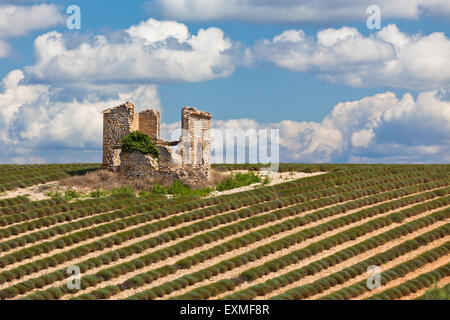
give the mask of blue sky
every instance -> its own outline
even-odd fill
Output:
[[[434,0],[395,1],[397,5],[393,10],[387,1],[362,1],[350,6],[348,1],[319,0],[315,2],[287,0],[283,2],[247,0],[241,1],[200,0],[114,1],[0,1],[0,10],[13,6],[19,11],[45,5],[41,22],[37,16],[35,26],[21,27],[19,18],[9,23],[10,28],[25,29],[18,36],[0,23],[0,38],[8,49],[2,58],[0,45],[0,78],[5,79],[19,79],[8,95],[5,83],[3,90],[4,100],[11,99],[24,86],[31,96],[14,107],[3,105],[4,121],[0,121],[0,139],[6,146],[0,156],[0,162],[66,162],[74,152],[78,161],[100,161],[99,127],[78,143],[66,143],[66,139],[78,139],[82,125],[71,126],[71,119],[61,119],[78,108],[86,113],[80,119],[87,119],[103,105],[121,100],[114,91],[115,86],[133,101],[159,104],[167,127],[179,120],[180,109],[184,105],[195,106],[213,113],[217,127],[235,125],[245,128],[280,127],[284,161],[317,162],[449,162],[448,92],[450,81],[446,69],[449,65],[436,66],[432,61],[449,61],[450,7],[446,1]],[[105,35],[109,50],[121,49],[108,46],[125,41],[122,34],[131,27],[150,20],[177,22],[177,28],[187,27],[190,37],[199,35],[200,30],[220,29],[219,33],[209,32],[216,42],[202,44],[201,53],[207,60],[211,55],[211,66],[197,72],[197,65],[187,65],[181,72],[168,56],[167,67],[158,74],[137,72],[135,79],[126,64],[108,73],[108,63],[120,56],[102,57],[100,53],[96,56],[99,72],[80,77],[72,72],[70,64],[79,65],[92,62],[92,57],[80,57],[82,43],[90,44],[101,52],[101,48],[92,44],[96,36]],[[46,38],[39,54],[34,39],[55,31],[60,34],[66,50],[47,61],[42,56],[51,55],[51,38]],[[365,9],[369,3],[381,7],[381,31],[367,29]],[[73,3],[81,8],[81,30],[68,30],[65,24],[66,8]],[[192,40],[168,36],[158,46],[175,51]],[[423,132],[421,136],[397,141],[391,137],[400,128]],[[319,42],[318,33],[328,29],[337,30],[330,37],[339,37],[329,46]],[[432,133],[415,130],[420,117],[434,120]],[[345,124],[337,114],[336,105],[351,101],[360,111],[340,110],[340,117],[347,117]],[[152,53],[135,63],[140,64],[154,63]],[[139,86],[151,93],[139,98],[134,97]],[[392,64],[399,70],[395,72],[383,69]],[[282,41],[275,41],[276,36],[289,35]],[[227,42],[231,44],[224,50],[218,48]],[[43,116],[30,119],[35,111]],[[158,30],[176,28],[169,24]],[[403,38],[408,38],[408,46],[403,46]],[[58,125],[66,126],[59,131],[54,128]],[[120,80],[128,72],[129,78]],[[350,119],[351,114],[360,118]],[[374,68],[373,77],[369,68]]]

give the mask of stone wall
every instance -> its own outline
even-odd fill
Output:
[[[134,114],[134,116],[133,116],[130,128],[130,132],[137,131],[139,130],[139,114]]]
[[[115,170],[118,164],[117,161],[118,155],[116,150],[121,144],[121,139],[130,133],[132,130],[134,118],[134,105],[130,102],[126,102],[126,103],[113,108],[107,109],[103,111],[103,169]]]
[[[118,169],[125,172],[131,177],[143,177],[145,170],[157,171],[161,174],[165,175],[177,172],[175,176],[182,176],[181,169],[193,169],[201,171],[200,174],[209,176],[210,162],[210,130],[211,114],[189,107],[182,108],[181,123],[183,133],[179,141],[167,142],[160,140],[160,112],[156,110],[147,110],[134,114],[134,105],[128,101],[125,104],[103,111],[104,120],[103,131],[103,168],[114,171]],[[160,152],[160,159],[156,163],[149,162],[149,156],[121,153],[121,139],[133,131],[138,131],[148,134],[155,143]],[[178,146],[177,152],[173,152],[171,146]]]
[[[158,171],[159,167],[157,159],[156,159],[149,155],[145,155],[139,152],[131,152],[133,153],[122,152],[120,155],[121,161],[120,168],[120,172],[131,178],[142,178],[149,177],[152,172]]]
[[[172,148],[170,146],[162,145],[156,145],[157,150],[158,148],[159,154],[159,158],[158,163],[159,161],[160,166],[178,166],[182,165],[182,160],[180,156],[177,153],[173,152]]]
[[[209,174],[210,162],[210,125],[212,117],[210,113],[205,112],[189,107],[183,107],[181,118],[181,127],[183,130],[183,136],[182,136],[179,148],[179,154],[182,156],[183,164],[192,166],[192,167],[206,170],[207,175]]]
[[[137,130],[150,136],[151,139],[155,142],[160,139],[160,112],[157,110],[146,110],[138,113],[138,128]]]
[[[130,101],[123,104],[103,111],[103,169],[116,170],[120,165],[121,139],[133,131],[139,131],[149,135],[154,142],[160,141],[160,112],[156,110],[146,110],[136,114],[134,112],[134,105]]]
[[[202,186],[207,177],[204,171],[182,166],[172,165],[168,163],[163,163],[148,155],[144,155],[139,152],[128,153],[123,151],[120,155],[121,161],[119,172],[129,178],[138,178],[142,179],[149,178],[153,179],[153,182],[169,182],[177,180],[182,180],[183,181],[192,187]]]

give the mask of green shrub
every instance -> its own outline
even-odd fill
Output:
[[[159,151],[151,140],[150,136],[146,134],[136,131],[130,133],[121,140],[122,144],[122,151],[130,153],[136,151],[140,152],[146,155],[150,155],[155,158],[159,159]]]
[[[133,188],[129,187],[117,187],[119,188],[114,188],[111,193],[114,195],[120,194],[124,194],[135,195],[135,192]]]
[[[102,191],[99,187],[97,190],[90,193],[89,192],[89,197],[93,198],[97,198],[104,197],[108,195],[109,195],[110,192],[106,190]]]
[[[142,190],[137,194],[141,197],[148,197],[152,195],[153,194],[145,190]]]
[[[65,192],[64,195],[64,200],[69,201],[71,200],[80,198],[84,196],[85,195],[81,192],[78,192],[69,187]]]
[[[167,192],[175,196],[207,196],[212,192],[212,188],[208,188],[192,189],[191,188],[182,182],[175,180],[173,184],[168,188]]]
[[[224,180],[217,185],[216,188],[218,191],[222,191],[229,190],[240,187],[262,182],[261,178],[258,176],[253,172],[250,172],[246,173],[238,173],[235,175],[230,175],[230,177]]]
[[[152,189],[152,193],[155,194],[167,194],[167,189],[160,184],[158,183],[154,185]]]
[[[450,284],[448,284],[442,288],[438,288],[436,284],[435,284],[434,288],[427,290],[422,296],[417,299],[420,300],[450,300]]]
[[[58,191],[52,192],[48,191],[43,194],[53,199],[62,199],[63,197],[62,193]]]

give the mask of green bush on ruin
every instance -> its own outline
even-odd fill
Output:
[[[157,159],[159,158],[159,151],[151,140],[150,136],[146,134],[136,131],[130,133],[121,140],[122,144],[122,151],[130,153],[137,151],[142,153],[146,155],[149,155]]]

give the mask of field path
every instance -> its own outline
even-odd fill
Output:
[[[220,280],[236,278],[239,274],[248,269],[255,267],[273,259],[278,258],[282,256],[305,247],[311,244],[373,220],[410,207],[414,206],[414,204],[399,208],[365,219],[325,233],[319,236],[308,239],[297,245],[273,253],[239,267],[234,268],[226,272],[197,283],[165,296],[162,299],[178,296],[209,283],[213,283]],[[241,254],[249,251],[289,235],[313,226],[312,223],[308,225],[299,227],[282,233],[263,241],[251,245],[244,248],[228,252],[222,255],[195,265],[195,266],[156,280],[148,285],[142,287],[120,292],[115,298],[124,298],[136,293],[162,284],[180,277],[189,273],[203,269],[215,264],[223,260],[229,259]],[[426,216],[435,211],[443,210],[440,208],[426,212],[414,217]],[[314,225],[318,225],[327,221],[320,219],[320,223],[316,221]],[[393,227],[389,226],[382,229],[385,231]],[[375,234],[374,232],[371,236]]]
[[[425,294],[426,291],[432,288],[433,287],[429,287],[416,291],[418,292],[412,293],[409,295],[401,297],[399,300],[413,300],[418,298],[424,294]],[[446,277],[437,282],[436,285],[440,288],[450,283],[450,276],[449,276],[447,277]]]
[[[286,286],[273,291],[265,296],[258,297],[258,299],[269,299],[270,297],[278,295],[290,289],[307,284],[351,266],[354,264],[369,258],[385,251],[404,242],[412,239],[420,235],[429,232],[448,223],[444,221],[439,222],[418,230],[403,237],[396,239],[378,247],[362,253],[313,275],[304,277],[299,281],[290,284]],[[333,248],[301,261],[301,263],[290,266],[281,270],[277,271],[278,274],[282,272],[284,274],[297,269],[324,258],[346,248],[350,247],[371,237],[373,237],[370,235],[352,241],[347,246],[347,243]],[[250,283],[244,283],[237,287],[232,292],[228,292],[217,297],[217,300],[233,293],[257,284],[262,283],[274,277],[273,274],[269,274]],[[327,294],[325,291],[319,295],[315,296],[314,299]],[[330,292],[338,289],[338,285],[333,288],[330,288]],[[378,235],[387,231],[383,230],[375,233]],[[349,282],[345,282],[345,286],[347,286]]]
[[[422,246],[415,250],[411,251],[406,254],[396,258],[384,264],[379,266],[381,268],[381,272],[385,271],[420,255],[427,251],[446,243],[449,239],[443,238],[434,241],[424,246]],[[341,289],[352,285],[364,280],[368,277],[366,273],[364,273],[345,282],[345,283],[337,285],[316,295],[308,297],[306,300],[315,300],[330,294],[337,291]],[[314,281],[333,273],[341,270],[345,268],[341,268],[337,270],[329,273],[328,273],[321,277],[314,279]],[[362,295],[353,299],[358,300],[364,299]],[[373,290],[366,293],[370,295],[376,292]],[[382,291],[388,287],[382,286]],[[284,290],[278,294],[285,292],[287,290]],[[382,253],[382,251],[376,253]],[[306,285],[309,281],[305,283]],[[371,256],[366,257],[370,258]]]
[[[401,277],[389,282],[385,285],[373,290],[366,292],[359,296],[352,299],[353,300],[357,299],[358,300],[365,299],[372,296],[376,294],[397,286],[407,281],[415,278],[423,274],[434,270],[440,267],[449,263],[450,259],[450,254],[438,258],[436,261],[427,264],[414,271],[410,272],[403,277]],[[406,259],[405,261],[410,260]]]
[[[126,241],[119,245],[116,245],[111,248],[106,248],[100,251],[93,252],[80,258],[73,259],[57,266],[22,277],[19,281],[25,281],[32,278],[76,264],[104,253],[129,246],[166,232],[174,230],[194,223],[190,221],[159,231]],[[126,260],[130,260],[158,250],[165,247],[179,243],[187,239],[185,238],[178,239],[169,241],[141,252],[115,261],[107,265],[103,265],[97,268],[90,269],[85,275],[93,274],[107,267],[111,267],[122,263]],[[243,220],[248,219],[248,217],[238,219],[225,224],[221,224],[212,228],[206,229],[190,235],[190,237],[213,231],[234,223],[238,223]],[[172,257],[177,261],[182,257],[191,255],[218,244],[218,242],[214,242],[191,250],[185,254]],[[269,214],[274,211],[288,208],[302,203],[290,205],[254,214],[250,218],[265,214]],[[63,284],[66,280],[62,280],[39,289],[35,289],[17,297],[27,296],[31,293],[53,286]],[[356,200],[355,199],[333,204],[317,209],[301,212],[297,216],[315,211],[320,209],[324,209]],[[90,240],[83,241],[83,244],[91,243],[106,237],[101,236]],[[206,220],[216,216],[213,215],[195,220],[194,222],[198,222]],[[0,289],[5,288],[13,284],[9,283],[0,284]],[[404,196],[405,197],[431,191],[436,189],[428,190]],[[225,212],[219,213],[216,215],[224,215],[237,210],[231,210]],[[54,250],[51,254],[41,255],[40,258],[44,258],[55,254]],[[224,238],[228,241],[236,236],[236,234]],[[80,242],[70,247],[71,248],[80,246]],[[68,246],[60,250],[61,252],[68,250]],[[358,198],[361,199],[374,195],[369,195]],[[161,220],[153,220],[151,223],[159,222]],[[311,201],[323,199],[325,197],[321,197]],[[238,235],[247,233],[247,229]],[[237,209],[239,210],[247,208],[248,206]],[[21,265],[21,263],[17,263],[14,265]]]
[[[148,270],[159,268],[163,266],[173,264],[180,260],[229,241],[234,239],[283,222],[296,217],[301,217],[313,212],[336,206],[336,203],[322,208],[301,212],[300,214],[273,221],[251,229],[242,231],[223,238],[220,240],[195,248],[189,250],[181,254],[156,263],[146,268],[125,274],[117,278],[111,279],[113,280],[103,282],[95,287],[80,291],[76,295],[87,293],[93,290],[109,285],[113,285],[121,283],[129,278]],[[278,234],[259,242],[252,246],[259,246],[263,243],[269,243],[280,237],[278,235],[285,235],[290,233],[293,231],[291,230]],[[327,220],[352,213],[352,212],[361,210],[359,207],[358,209],[350,210],[339,215],[334,216],[314,222],[314,226],[320,224]],[[155,248],[153,248],[147,252],[138,254],[137,253],[136,257],[153,252]],[[228,226],[223,224],[218,227],[213,229],[209,229],[204,233],[216,230],[220,227]],[[267,214],[274,211],[290,207],[285,207],[269,211],[261,214]],[[184,239],[179,239],[181,240],[171,243],[171,245],[184,241]],[[216,257],[219,259],[223,259],[226,254]],[[344,201],[338,204],[344,204],[354,200]],[[108,266],[111,266],[119,264],[124,261],[121,261],[117,263]],[[180,272],[184,270],[191,270],[192,268],[180,270]],[[88,274],[93,274],[90,269]],[[393,200],[388,200],[385,202],[392,201]],[[313,226],[309,224],[305,226]],[[251,244],[248,248],[252,248]],[[364,207],[370,207],[371,205]],[[367,197],[362,197],[362,199]]]

